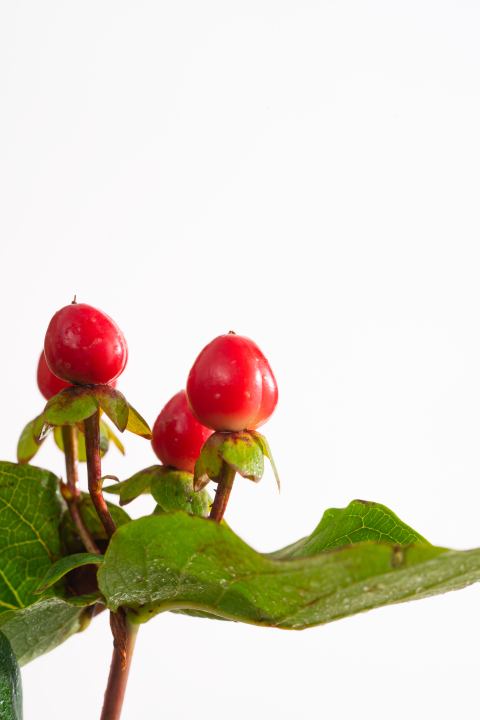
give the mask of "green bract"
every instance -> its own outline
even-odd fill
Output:
[[[93,415],[100,407],[122,433],[125,429],[151,440],[151,432],[146,422],[126,400],[123,394],[108,385],[98,385],[90,387],[69,387],[65,388],[47,402],[43,415],[45,422],[51,426],[60,426],[66,424],[75,424]]]

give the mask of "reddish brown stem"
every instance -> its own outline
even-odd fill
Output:
[[[98,409],[93,415],[83,421],[84,425],[88,476],[88,485],[90,494],[93,504],[109,538],[113,535],[116,530],[115,524],[111,516],[102,492],[101,467],[100,440],[100,427],[99,422],[100,412]]]
[[[225,512],[233,485],[235,474],[235,470],[231,466],[224,462],[222,473],[217,486],[215,497],[209,517],[210,519],[220,523]]]
[[[138,626],[131,623],[127,616],[126,623],[126,631],[127,637],[125,665],[123,668],[122,658],[116,648],[114,648],[108,682],[101,716],[100,720],[119,720],[121,714],[130,668],[136,637],[138,630]]]
[[[78,478],[78,446],[77,429],[70,425],[66,425],[62,427],[62,434],[65,456],[68,493],[64,493],[71,516],[80,537],[87,551],[91,553],[99,554],[100,552],[93,538],[89,532],[82,517],[80,505],[81,495]]]

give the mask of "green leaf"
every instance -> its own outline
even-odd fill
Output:
[[[193,477],[191,473],[174,470],[170,470],[159,475],[152,480],[150,491],[154,499],[163,510],[167,512],[182,510],[186,512],[204,517],[208,516],[208,496],[206,491],[194,492],[193,487]]]
[[[26,607],[34,602],[35,598],[32,594],[51,565],[59,558],[60,553],[59,526],[61,506],[57,493],[58,480],[52,473],[27,465],[22,466],[7,462],[0,462],[0,612]]]
[[[328,509],[324,514],[320,523],[311,535],[283,549],[270,554],[269,557],[288,558],[310,555],[355,543],[371,541],[392,543],[396,545],[407,546],[416,543],[421,543],[429,545],[428,541],[401,520],[388,508],[378,503],[358,500],[354,500],[344,509]]]
[[[220,447],[228,436],[228,434],[219,432],[214,432],[204,443],[201,450],[199,459],[203,467],[204,473],[206,473],[210,479],[218,479],[221,474],[223,466],[223,460],[218,451]],[[200,473],[201,468],[199,464],[199,468],[196,474]],[[198,475],[199,479],[202,475]]]
[[[92,391],[89,387],[79,387],[71,386],[64,389],[54,396],[48,401],[43,414],[45,422],[53,426],[76,423],[94,414],[98,407],[98,405]]]
[[[123,455],[125,455],[125,451],[123,445],[119,439],[111,429],[104,421],[100,420],[100,431],[107,435],[109,439],[113,442]]]
[[[105,604],[105,600],[100,590],[92,593],[85,595],[76,596],[63,599],[67,604],[73,607],[79,607],[81,608],[90,606],[98,602]]]
[[[150,487],[153,480],[167,471],[165,467],[161,465],[154,465],[140,471],[130,478],[126,480],[104,488],[104,492],[120,495],[120,505],[123,506],[129,503],[142,494],[150,492]]]
[[[1,720],[23,720],[22,701],[22,688],[20,670],[19,666],[9,642],[5,635],[0,632],[0,716]]]
[[[97,541],[107,541],[108,537],[99,519],[90,497],[88,493],[81,493],[80,509],[86,526],[93,538]],[[68,511],[65,511],[62,517],[60,527],[62,542],[65,550],[65,554],[80,553],[84,548],[75,526]],[[107,506],[114,521],[117,528],[131,521],[130,517],[123,509],[112,503],[107,502]]]
[[[114,611],[121,605],[133,610],[139,622],[145,622],[157,613],[173,610],[194,610],[229,619],[258,625],[294,629],[311,627],[381,606],[417,599],[460,588],[480,580],[480,549],[465,552],[451,551],[422,544],[405,547],[383,543],[363,543],[295,559],[273,559],[255,552],[229,529],[205,519],[178,512],[141,518],[119,529],[113,537],[98,572],[99,587],[106,599],[109,609]]]
[[[97,385],[92,388],[93,394],[98,404],[118,429],[121,433],[126,429],[129,415],[129,407],[125,397],[120,392],[108,385]]]
[[[62,558],[51,566],[35,591],[36,594],[40,594],[55,583],[71,570],[89,564],[100,564],[103,559],[103,555],[88,553],[78,553]]]
[[[264,470],[263,452],[259,440],[253,435],[246,431],[229,434],[227,438],[221,445],[218,452],[225,462],[226,462],[242,476],[255,482],[259,482],[263,476]]]
[[[62,600],[57,598],[43,599],[30,606],[21,610],[4,612],[0,617],[0,630],[9,640],[20,667],[53,649],[65,641],[73,634],[82,629],[82,617],[85,612],[82,608],[72,607]]]
[[[106,430],[107,426],[104,422],[100,421],[100,453],[102,458],[105,455],[109,447],[109,435]],[[77,435],[78,445],[78,458],[80,462],[86,462],[86,453],[85,438],[83,433],[80,430]],[[62,427],[60,425],[54,429],[54,438],[55,442],[61,451],[64,452],[64,445],[63,440]]]
[[[280,478],[273,458],[273,456],[269,444],[265,436],[261,434],[257,431],[253,431],[252,435],[257,438],[261,445],[263,454],[269,459],[277,483],[279,494],[281,490]]]
[[[129,404],[129,412],[127,426],[126,424],[126,429],[135,434],[150,440],[152,439],[152,434],[150,429],[147,423],[133,407]]]
[[[40,437],[44,422],[43,419],[43,415],[40,415],[26,425],[20,437],[17,448],[17,459],[20,464],[25,464],[30,462],[37,452],[44,439],[40,440]]]

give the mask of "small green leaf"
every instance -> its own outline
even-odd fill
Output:
[[[219,454],[219,449],[220,447],[228,436],[228,433],[215,432],[206,440],[202,447],[200,454],[200,458],[205,472],[210,479],[214,480],[220,477],[223,467],[223,462],[222,458]]]
[[[140,518],[119,529],[112,538],[98,573],[99,586],[112,612],[120,606],[134,609],[138,622],[146,622],[157,613],[175,610],[192,610],[256,625],[293,629],[312,627],[381,606],[427,597],[464,587],[480,580],[480,549],[469,551],[452,551],[419,543],[405,547],[386,543],[366,542],[293,559],[273,559],[255,552],[229,529],[206,519],[180,512]]]
[[[219,449],[219,455],[234,469],[242,476],[255,482],[259,482],[263,475],[264,471],[264,465],[262,448],[258,439],[247,431],[229,434],[227,438],[222,444]]]
[[[0,716],[1,720],[23,720],[22,701],[22,689],[20,669],[10,644],[4,634],[0,632]]]
[[[100,564],[103,559],[103,555],[88,553],[78,553],[63,558],[55,563],[51,566],[35,591],[35,594],[40,594],[55,583],[72,569],[88,564]]]
[[[158,504],[164,511],[169,512],[179,510],[183,510],[189,513],[206,517],[208,514],[208,496],[205,490],[198,492],[194,492],[193,487],[193,477],[191,473],[174,470],[170,470],[155,477],[152,481],[150,490],[153,497]]]
[[[261,445],[263,453],[270,461],[271,466],[276,480],[279,492],[280,494],[281,487],[279,475],[276,467],[270,447],[268,442],[265,436],[256,431],[251,433],[257,438]]]
[[[160,465],[154,465],[140,471],[130,478],[117,484],[108,486],[104,488],[104,492],[120,495],[120,505],[123,506],[131,502],[142,494],[150,492],[150,486],[153,479],[167,471],[166,468]]]
[[[123,445],[119,439],[111,429],[105,422],[101,420],[100,423],[100,430],[107,434],[108,438],[113,442],[123,455],[125,455],[125,451]]]
[[[120,392],[108,385],[97,385],[92,388],[93,394],[98,404],[104,411],[120,432],[122,432],[126,429],[129,415],[129,407],[125,397]]]
[[[39,439],[43,425],[43,415],[40,415],[26,425],[20,437],[17,448],[17,459],[20,464],[27,464],[34,457],[43,441]],[[37,433],[39,422],[40,424],[40,429]]]
[[[100,591],[96,591],[87,595],[83,595],[66,598],[65,602],[72,607],[79,607],[81,608],[90,606],[98,602],[105,604],[105,599]]]
[[[50,598],[45,600],[39,600],[29,607],[19,610],[3,612],[0,616],[0,630],[9,640],[15,655],[21,667],[38,657],[50,651],[65,641],[73,634],[82,629],[82,617],[85,612],[82,608],[71,607],[61,599],[55,598]],[[31,598],[36,601],[35,596]]]
[[[129,411],[128,420],[127,424],[126,429],[135,434],[146,439],[151,440],[152,438],[152,434],[150,429],[147,423],[133,407],[129,404]]]
[[[64,389],[48,401],[44,411],[44,418],[45,422],[53,426],[57,426],[69,423],[76,423],[93,415],[98,408],[98,404],[90,387],[76,387],[72,386]]]

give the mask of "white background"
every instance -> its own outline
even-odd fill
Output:
[[[52,313],[76,297],[113,315],[128,339],[131,360],[118,386],[151,424],[166,401],[183,386],[192,361],[207,342],[230,329],[253,338],[263,348],[277,376],[281,400],[266,428],[284,487],[279,497],[270,469],[259,485],[237,481],[226,518],[240,536],[261,552],[279,548],[312,531],[326,507],[342,507],[356,497],[382,502],[435,544],[462,549],[480,546],[480,292],[479,239],[480,95],[479,6],[477,2],[245,0],[241,2],[30,2],[3,0],[0,19],[1,416],[1,458],[13,460],[20,430],[44,406],[34,378],[46,328]],[[299,633],[164,615],[141,628],[122,719],[324,718],[328,720],[475,717],[478,712],[480,587],[381,610]],[[26,720],[98,718],[112,650],[106,612],[86,632],[22,669]],[[104,463],[105,471],[125,478],[156,460],[147,441],[128,435],[125,459],[113,448]],[[64,458],[49,437],[35,461],[62,475]],[[128,508],[134,516],[151,511],[152,500],[143,498]]]

